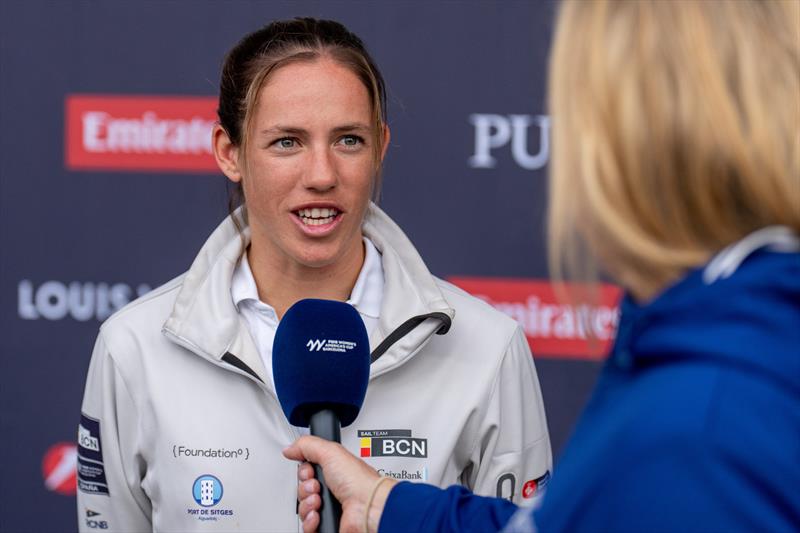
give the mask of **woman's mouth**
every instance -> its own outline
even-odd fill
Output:
[[[313,208],[301,209],[295,212],[305,226],[319,226],[332,223],[339,214],[338,210],[334,208]]]

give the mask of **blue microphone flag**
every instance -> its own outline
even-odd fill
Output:
[[[287,418],[293,426],[307,427],[312,414],[324,409],[332,410],[337,414],[342,426],[350,425],[357,416],[365,396],[369,377],[370,355],[368,336],[363,321],[357,311],[349,304],[329,300],[305,299],[299,301],[289,308],[278,325],[273,346],[273,373],[278,399]]]

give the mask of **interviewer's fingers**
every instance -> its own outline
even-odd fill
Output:
[[[304,523],[311,512],[315,512],[319,511],[321,504],[321,497],[317,494],[313,494],[301,499],[298,508],[298,514]]]
[[[304,461],[322,465],[324,466],[326,462],[331,456],[331,449],[336,450],[342,446],[313,436],[302,436],[289,446],[283,450],[283,454],[286,458],[298,461]]]
[[[320,485],[318,480],[314,479],[309,479],[311,480],[301,481],[298,486],[298,499],[301,501],[310,496],[313,495],[319,494],[320,490]]]
[[[360,504],[359,508],[363,509],[375,480],[380,478],[375,470],[349,452],[339,444],[311,436],[304,436],[282,451],[284,456],[293,460],[310,462],[321,466],[324,472],[325,481],[328,488],[341,503],[343,510],[349,506]],[[306,476],[311,474],[301,465],[298,475]]]
[[[311,511],[302,521],[303,533],[315,533],[319,526],[319,514],[315,511]]]
[[[298,470],[298,480],[303,481],[313,479],[315,475],[313,467],[310,463],[305,462],[299,465]]]

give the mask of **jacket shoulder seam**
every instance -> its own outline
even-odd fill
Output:
[[[154,300],[164,296],[173,291],[179,290],[182,286],[185,274],[182,275],[160,286],[146,294],[130,302],[107,318],[100,327],[101,331],[106,329],[107,325],[121,319],[122,316],[141,306],[149,303]]]

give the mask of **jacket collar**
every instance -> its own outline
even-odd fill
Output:
[[[184,279],[171,313],[163,327],[164,332],[178,338],[182,344],[187,344],[202,355],[218,360],[225,354],[241,328],[239,316],[231,295],[231,282],[234,270],[244,247],[250,238],[249,228],[242,223],[244,230],[241,239],[233,220],[234,215],[241,221],[241,209],[222,222],[209,237],[196,257]]]
[[[433,276],[409,239],[394,221],[375,204],[371,204],[362,227],[364,233],[381,253],[385,279],[384,293],[379,323],[370,340],[372,351],[390,335],[412,318],[427,315],[439,315],[446,318],[447,322],[443,327],[442,319],[434,318],[426,319],[392,344],[372,365],[371,374],[376,375],[401,364],[416,354],[434,333],[446,331],[456,312],[446,300]]]
[[[165,333],[178,339],[181,344],[206,357],[219,361],[228,351],[239,350],[235,355],[254,370],[263,366],[236,308],[231,293],[231,283],[234,270],[243,250],[250,238],[249,228],[241,219],[241,211],[237,211],[218,226],[201,249],[185,277],[171,313],[163,327]],[[363,233],[371,240],[381,254],[385,280],[384,293],[379,322],[370,339],[371,349],[375,348],[391,333],[411,317],[436,313],[453,319],[455,312],[445,299],[434,278],[405,234],[380,208],[371,202],[362,227]],[[373,372],[395,366],[418,351],[427,339],[443,326],[440,320],[430,318],[393,344],[374,365]],[[234,216],[239,219],[243,228],[243,243],[233,221]]]

